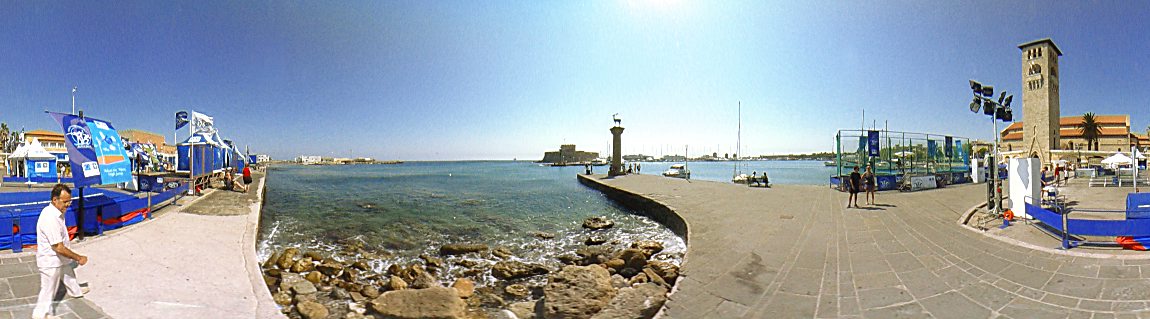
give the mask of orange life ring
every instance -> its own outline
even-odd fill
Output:
[[[1013,221],[1014,217],[1012,210],[1008,209],[1003,213],[1005,219],[1009,221]]]

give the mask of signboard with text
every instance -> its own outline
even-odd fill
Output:
[[[76,187],[95,185],[116,184],[130,181],[132,177],[130,162],[126,154],[121,138],[110,122],[88,117],[82,118],[74,115],[49,112],[52,117],[60,123],[64,133],[71,166],[73,173],[73,180]]]

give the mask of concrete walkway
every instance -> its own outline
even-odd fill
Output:
[[[152,220],[131,226],[125,231],[98,237],[79,246],[76,250],[91,257],[90,264],[77,270],[78,276],[89,283],[92,289],[86,298],[98,304],[112,318],[282,318],[262,280],[255,254],[255,245],[263,187],[263,176],[257,175],[256,187],[247,194],[217,190],[183,206],[171,206]]]
[[[77,274],[82,284],[91,288],[91,292],[81,299],[64,298],[55,311],[64,318],[284,318],[265,287],[255,254],[255,247],[263,188],[262,174],[256,173],[257,186],[247,193],[213,191],[200,198],[184,198],[156,213],[154,219],[75,243],[74,249],[90,258],[90,264],[77,268]],[[0,318],[29,318],[39,289],[39,278],[35,268],[34,251],[0,257]]]
[[[649,175],[636,175],[607,179],[600,175],[590,179],[606,186],[655,200],[676,211],[688,224],[688,250],[676,292],[672,294],[662,315],[673,318],[862,318],[942,317],[947,318],[1079,318],[1150,317],[1150,259],[1094,258],[1034,250],[1012,245],[957,225],[957,221],[966,211],[983,202],[984,185],[957,185],[943,189],[909,193],[886,192],[878,195],[878,205],[861,209],[845,209],[847,195],[824,187],[783,185],[767,189],[712,182],[679,180]]]

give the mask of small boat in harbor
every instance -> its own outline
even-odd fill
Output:
[[[609,164],[609,160],[602,158],[597,158],[593,160],[589,163],[593,166],[605,166]]]
[[[663,176],[676,178],[680,178],[689,179],[690,177],[690,172],[688,168],[687,170],[686,164],[673,164],[669,169],[663,172]]]

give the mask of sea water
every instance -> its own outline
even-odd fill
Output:
[[[522,161],[491,161],[487,162],[413,162],[391,165],[274,166],[268,170],[260,230],[259,253],[261,260],[284,248],[298,247],[345,259],[361,258],[338,254],[348,242],[360,242],[372,254],[367,262],[379,273],[389,265],[416,262],[420,253],[436,256],[441,245],[454,243],[485,244],[491,247],[508,247],[518,261],[543,264],[554,270],[562,266],[555,257],[572,254],[593,233],[604,237],[617,248],[624,248],[639,240],[655,240],[663,243],[665,256],[678,265],[686,248],[683,240],[662,225],[619,206],[598,192],[579,184],[575,175],[583,173],[583,167],[549,167]],[[489,265],[493,259],[487,254],[483,256],[452,257],[447,260],[450,267],[439,279],[447,283],[461,276],[464,269],[452,262],[457,258],[472,258]],[[581,228],[583,219],[603,215],[617,224],[610,230],[592,231]],[[552,240],[534,236],[534,231],[557,235]],[[489,273],[475,280],[481,284],[493,282]]]
[[[699,162],[688,162],[687,166],[690,171],[692,180],[704,180],[724,182],[730,183],[735,172],[750,175],[754,172],[760,175],[766,171],[772,184],[811,185],[828,185],[830,176],[837,174],[837,168],[833,166],[825,166],[824,162],[820,161],[798,160],[794,161],[774,160],[765,160],[761,161],[733,161]],[[674,164],[680,164],[684,162],[640,162],[642,173],[647,174],[660,174]],[[606,172],[605,166],[601,172]]]

